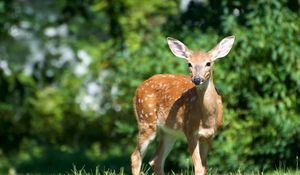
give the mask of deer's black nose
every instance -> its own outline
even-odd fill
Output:
[[[195,85],[199,85],[202,81],[203,82],[204,79],[199,76],[195,76],[192,80],[192,81]]]

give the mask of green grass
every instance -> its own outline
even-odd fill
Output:
[[[66,174],[71,175],[126,175],[125,171],[124,173],[124,168],[120,168],[119,170],[102,170],[98,167],[95,168],[95,170],[88,171],[83,168],[79,169],[74,166],[72,170],[68,173]],[[279,169],[272,172],[254,172],[250,173],[236,172],[230,172],[224,174],[228,175],[300,175],[300,171],[290,170]],[[179,173],[169,172],[166,174],[173,175],[177,174],[184,175],[192,175],[194,174],[192,171],[184,170],[183,171]],[[153,174],[150,168],[148,167],[142,167],[142,175],[151,175]],[[208,175],[223,175],[223,173],[221,174],[217,173],[217,170],[209,170],[207,174]]]

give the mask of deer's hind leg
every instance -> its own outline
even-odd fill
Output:
[[[155,173],[155,174],[164,175],[164,165],[165,161],[173,146],[176,140],[176,139],[174,136],[167,133],[161,130],[161,136],[159,146],[157,149],[155,154],[151,161],[149,163],[152,167]]]
[[[148,126],[148,128],[142,127],[139,126],[140,130],[139,128],[138,142],[136,147],[134,151],[131,156],[131,164],[132,174],[135,175],[139,175],[141,167],[142,161],[142,159],[146,151],[148,146],[153,139],[155,138],[156,132],[156,126]]]
[[[155,102],[155,96],[150,95],[152,96],[146,95],[148,96],[144,96],[134,97],[134,109],[135,113],[138,123],[139,132],[138,137],[138,142],[136,147],[134,151],[131,156],[131,162],[132,174],[134,175],[138,175],[140,172],[143,157],[150,142],[155,138],[157,126],[156,127],[157,121],[157,117],[155,114],[155,110],[154,106]]]

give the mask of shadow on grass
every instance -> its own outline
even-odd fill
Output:
[[[44,147],[41,153],[37,155],[30,155],[29,159],[21,161],[15,164],[16,171],[21,174],[30,173],[46,174],[59,173],[70,173],[74,167],[74,165],[78,169],[84,168],[87,171],[93,171],[98,166],[102,172],[103,171],[109,169],[120,169],[120,167],[124,167],[124,170],[127,174],[129,171],[130,163],[129,154],[124,154],[120,156],[113,156],[104,160],[99,157],[93,156],[95,157],[88,156],[86,153],[87,149],[83,148],[75,151],[66,152],[68,151],[62,151],[53,147]]]

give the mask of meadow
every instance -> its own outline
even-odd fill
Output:
[[[168,47],[167,37],[172,37],[181,41],[192,50],[209,51],[225,37],[235,35],[235,41],[229,54],[213,63],[214,83],[222,96],[224,115],[223,125],[214,139],[208,160],[209,174],[299,174],[298,164],[300,153],[300,31],[300,1],[284,0],[259,0],[255,1],[233,0],[153,0],[149,1],[133,0],[8,0],[0,0],[0,174],[53,174],[130,174],[130,155],[136,146],[138,130],[133,110],[132,99],[139,84],[155,74],[190,74],[187,61],[174,56]],[[190,154],[185,140],[179,140],[167,160],[166,169],[169,173],[192,174]],[[149,149],[149,154],[153,154],[157,140]],[[144,174],[152,174],[146,165]],[[73,163],[77,168],[72,168]]]
[[[218,173],[218,171],[213,169],[208,169],[207,175],[299,175],[300,173],[300,171],[291,170],[279,169],[272,172],[249,172],[245,173],[240,171],[223,173]],[[102,170],[98,167],[95,168],[95,170],[88,171],[83,168],[82,169],[78,169],[75,167],[69,172],[65,174],[70,175],[125,175],[129,173],[124,173],[124,169],[121,168],[120,170]],[[166,172],[166,174],[171,175],[192,175],[194,174],[193,171],[183,170],[183,171],[175,173],[176,172]],[[150,168],[144,166],[143,171],[141,174],[142,175],[153,175],[153,174],[150,169]]]

